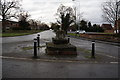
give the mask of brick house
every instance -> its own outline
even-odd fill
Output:
[[[119,32],[120,34],[120,19],[118,20],[117,21],[117,32]]]
[[[119,32],[120,34],[120,18],[118,21],[118,26]]]
[[[4,26],[6,30],[10,29],[14,27],[19,27],[19,23],[15,21],[6,20],[4,23]],[[0,22],[1,24],[2,22],[3,21]],[[3,27],[3,26],[2,25],[2,27]]]
[[[114,30],[111,24],[102,24],[102,26],[101,26],[104,30],[105,33],[114,33]]]

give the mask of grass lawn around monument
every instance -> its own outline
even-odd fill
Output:
[[[75,36],[77,34],[73,33],[68,33],[68,35]]]
[[[43,31],[41,30],[17,30],[15,31],[7,31],[3,33],[0,33],[0,37],[8,37],[21,36],[32,34],[37,33]]]

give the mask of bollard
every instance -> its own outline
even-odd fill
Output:
[[[40,34],[38,34],[37,39],[38,47],[40,47]]]
[[[70,38],[68,38],[68,44],[70,42]]]
[[[70,41],[70,36],[68,36],[68,44]]]
[[[92,47],[91,58],[95,58],[95,41],[92,41]]]
[[[37,39],[35,37],[34,42],[34,56],[36,59],[37,55]]]

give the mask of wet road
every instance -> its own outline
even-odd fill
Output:
[[[6,37],[2,38],[2,43],[7,43],[16,42],[29,41],[30,41],[37,37],[37,34],[40,34],[40,38],[43,39],[49,39],[55,36],[55,35],[52,30],[47,30],[49,31],[45,31],[35,34],[25,36],[11,37]]]
[[[4,53],[4,50],[5,52],[10,53],[8,52],[12,50],[11,48],[12,48],[16,47],[18,42],[32,41],[37,35],[38,34],[33,34],[33,35],[22,36],[14,37],[5,37],[1,40],[4,40],[2,41],[4,49],[3,51]],[[118,53],[119,55],[118,51],[120,48],[119,46],[109,44],[96,42],[95,44],[96,46],[96,52],[99,53],[97,52],[102,53],[106,55],[109,55],[114,57],[118,57]],[[87,50],[91,50],[91,46],[92,42],[88,40],[84,40],[79,38],[80,39],[74,38],[71,37],[70,39],[70,43],[76,46],[77,47],[79,47]],[[52,30],[47,30],[49,31],[46,31],[39,33],[41,35],[40,38],[40,39],[44,41],[44,40],[48,40],[48,41],[52,39],[52,37],[55,37],[55,35]],[[9,48],[7,49],[9,50],[5,51],[5,48]]]
[[[73,63],[57,62],[45,62],[34,60],[30,61],[24,60],[18,60],[4,59],[6,60],[2,59],[4,60],[3,63],[3,78],[118,78],[118,67],[117,65],[119,64],[89,64]]]
[[[119,52],[117,51],[120,50],[120,47],[118,46],[105,43],[99,42],[95,42],[95,47],[96,53],[99,52],[97,53],[102,53],[106,55],[115,56],[113,57],[118,57]],[[77,46],[78,47],[89,50],[93,49],[92,48],[92,41],[80,39],[75,38],[71,38],[71,40],[70,40],[72,44]]]

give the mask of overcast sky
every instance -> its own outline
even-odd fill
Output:
[[[54,22],[57,20],[54,18],[58,17],[54,14],[56,14],[57,10],[61,3],[62,4],[66,6],[76,7],[77,8],[77,12],[79,12],[80,9],[80,12],[83,12],[83,18],[88,21],[91,21],[93,23],[99,24],[103,22],[101,15],[102,15],[101,7],[101,3],[106,0],[74,0],[76,1],[68,0],[23,0],[22,3],[22,5],[23,9],[29,12],[30,15],[31,13],[31,17],[32,19],[41,20],[42,22],[51,23],[49,22]]]

